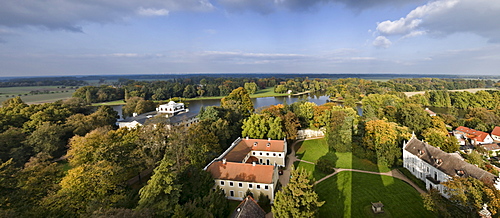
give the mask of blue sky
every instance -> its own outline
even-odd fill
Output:
[[[2,0],[0,11],[0,76],[31,76],[64,75],[204,73],[387,73],[412,74],[500,75],[500,2],[496,0],[437,0],[433,1],[411,0],[168,0],[89,0],[85,1],[63,0]]]

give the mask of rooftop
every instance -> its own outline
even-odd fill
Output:
[[[251,196],[247,196],[238,206],[233,212],[230,217],[233,218],[264,218],[266,214],[265,212]]]
[[[257,165],[243,163],[229,162],[223,163],[223,161],[214,161],[208,166],[207,171],[210,172],[214,179],[230,180],[237,181],[251,182],[267,184],[270,184],[274,181],[272,181],[274,173],[274,166],[270,165],[263,165],[255,164]]]
[[[496,136],[500,136],[500,127],[496,126],[491,133],[491,134]]]
[[[239,143],[227,153],[224,157],[227,161],[236,162],[241,162],[249,152],[254,151],[263,151],[280,152],[284,152],[285,148],[285,140],[277,140],[255,139],[243,139],[238,142]]]
[[[435,147],[421,141],[416,138],[412,138],[406,145],[404,149],[409,152],[423,160],[436,168],[450,176],[470,176],[483,181],[495,183],[496,176],[474,165],[468,163],[462,160],[458,157],[452,154],[443,151]]]

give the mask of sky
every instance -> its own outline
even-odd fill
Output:
[[[333,0],[84,0],[2,0],[0,10],[0,77],[30,76],[148,74],[217,73],[259,73],[344,74],[387,73],[406,74],[500,75],[500,1],[496,0]]]

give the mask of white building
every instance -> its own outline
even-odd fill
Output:
[[[491,133],[491,135],[494,141],[500,141],[500,127],[496,126]]]
[[[287,151],[287,144],[286,140],[281,140],[238,138],[232,144],[224,153],[207,165],[204,169],[212,174],[215,181],[215,185],[224,190],[227,198],[233,200],[243,200],[248,189],[253,193],[253,197],[265,193],[273,203],[275,190],[279,178],[278,171],[279,166],[286,167],[285,159]]]
[[[173,116],[181,112],[187,111],[186,110],[184,104],[185,103],[176,103],[173,101],[168,102],[170,103],[159,105],[156,109],[156,111],[159,113],[165,113],[169,115],[169,116]]]
[[[491,181],[497,189],[500,189],[500,181],[498,177],[476,166],[465,162],[457,153],[447,153],[436,147],[434,147],[417,139],[415,136],[403,145],[403,166],[407,169],[415,176],[425,182],[427,190],[429,190],[433,188],[439,190],[442,195],[446,196],[442,182],[446,182],[456,176],[465,177],[471,176],[482,181]]]

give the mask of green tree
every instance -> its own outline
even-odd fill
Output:
[[[266,137],[277,140],[280,139],[284,139],[286,135],[285,134],[283,131],[282,120],[280,117],[274,117],[276,118],[272,118],[268,119],[269,125],[269,131]]]
[[[253,94],[257,91],[258,87],[256,83],[254,82],[249,82],[251,83],[246,83],[244,84],[244,88],[246,89],[249,94]]]
[[[402,124],[403,126],[407,126],[410,130],[415,132],[418,136],[421,134],[423,130],[431,126],[431,119],[429,115],[420,105],[412,104],[405,104],[398,109],[398,123]]]
[[[39,153],[35,156],[30,158],[29,162],[27,162],[22,170],[18,172],[17,177],[18,182],[16,187],[20,188],[16,194],[17,198],[16,206],[16,210],[21,213],[26,217],[35,217],[42,209],[38,207],[42,199],[50,193],[56,192],[59,188],[58,182],[62,179],[63,175],[62,168],[56,163],[51,161],[52,157],[45,153]]]
[[[319,196],[314,192],[313,182],[309,179],[310,175],[305,169],[301,168],[296,170],[292,170],[289,184],[279,191],[276,194],[274,203],[272,207],[273,216],[280,218],[283,217],[316,217],[318,214],[318,209],[325,203],[320,201],[319,200]]]
[[[251,115],[254,111],[254,106],[246,89],[239,87],[231,92],[229,95],[221,99],[221,107],[224,108],[235,110],[239,115],[240,113],[243,117],[247,117]]]
[[[243,137],[247,136],[251,138],[261,139],[265,138],[268,133],[269,129],[269,124],[267,121],[266,117],[263,115],[256,114],[252,114],[251,116],[246,119],[243,123],[242,130],[243,128],[242,135]]]
[[[27,137],[26,141],[29,145],[33,147],[33,149],[36,153],[43,152],[48,153],[49,155],[58,157],[58,156],[62,155],[62,151],[65,149],[68,138],[67,136],[66,129],[60,125],[49,123],[51,122],[45,122],[35,130],[32,134]]]
[[[181,185],[175,183],[177,175],[172,169],[174,162],[167,157],[169,156],[165,156],[165,158],[161,161],[159,166],[155,168],[153,174],[147,184],[139,191],[140,199],[138,203],[138,209],[148,208],[153,209],[157,215],[162,216],[170,216],[178,203],[180,195],[181,189]]]

